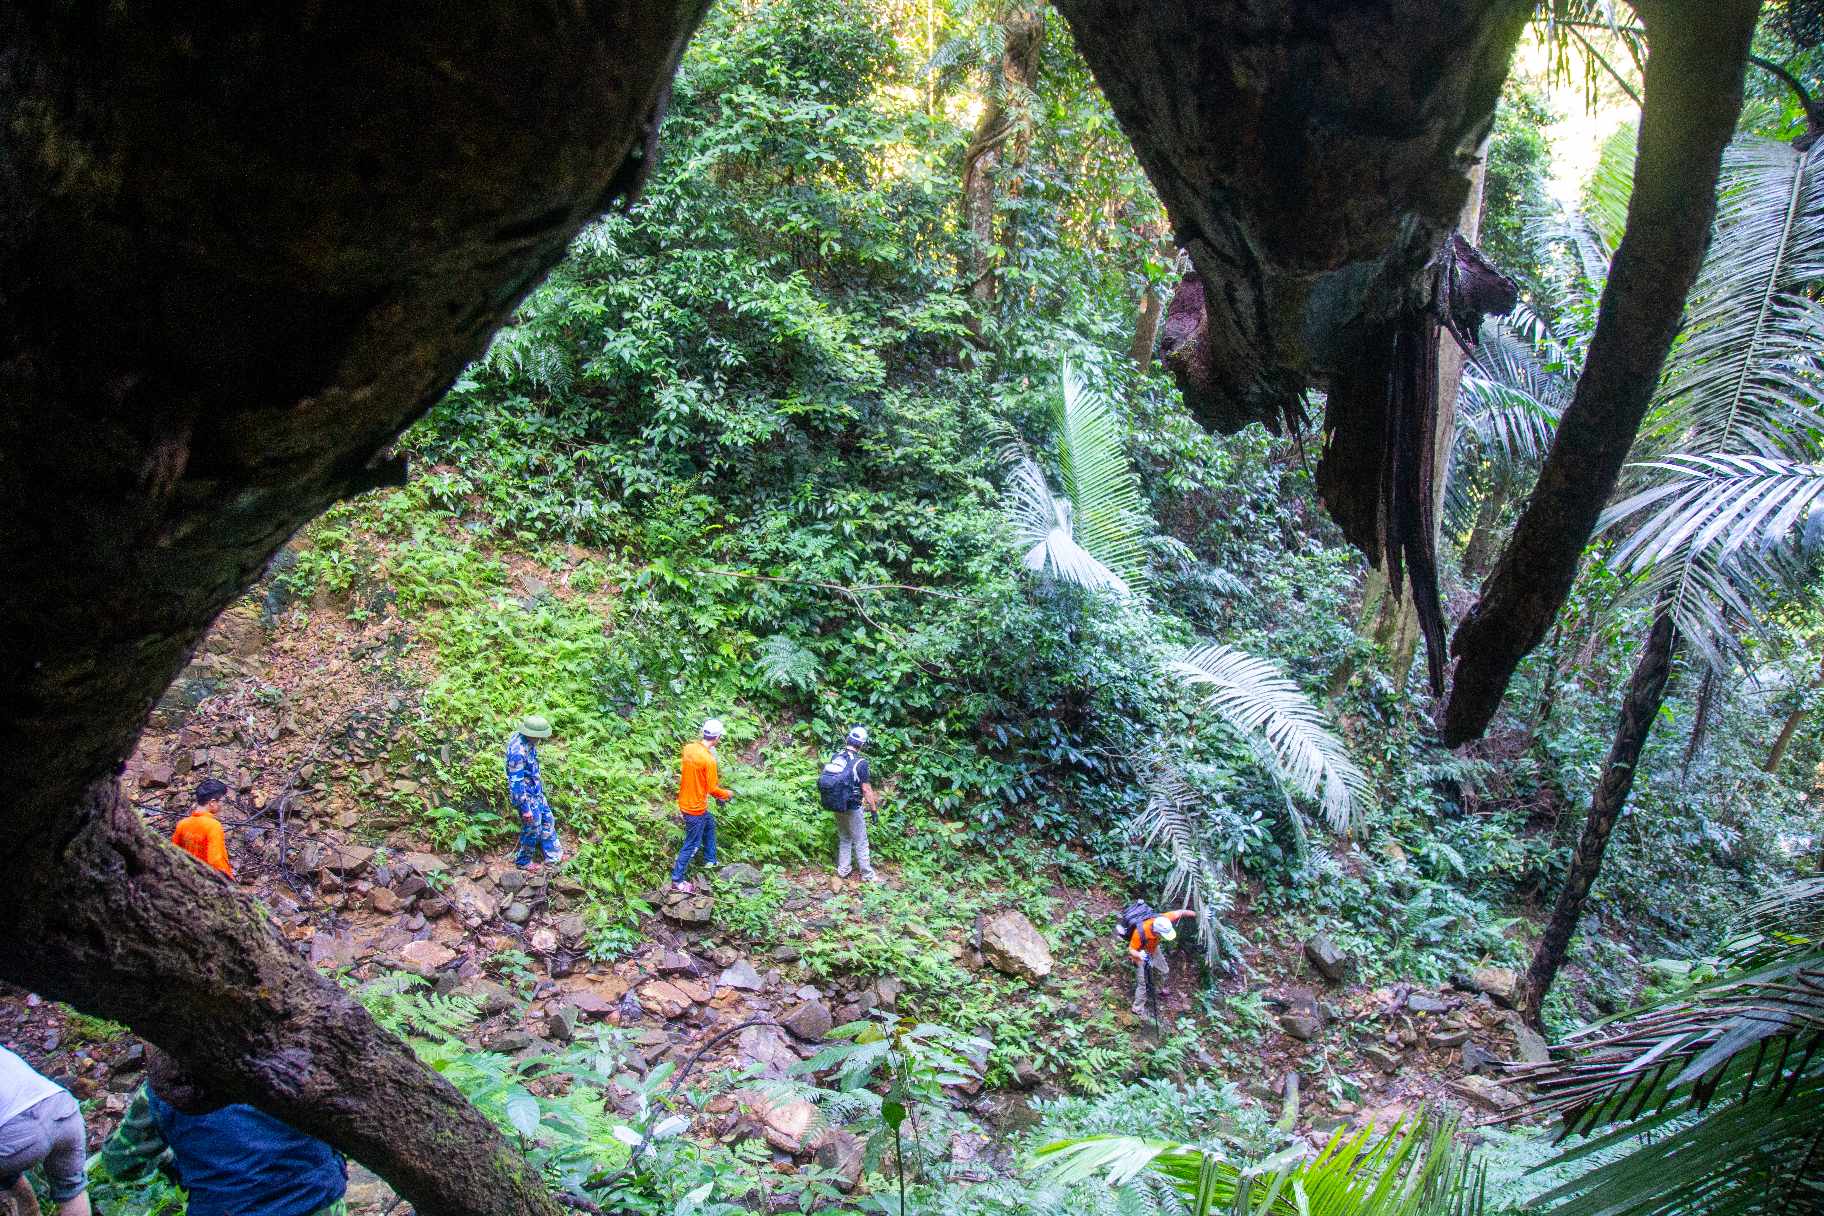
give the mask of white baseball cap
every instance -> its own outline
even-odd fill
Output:
[[[724,733],[724,726],[721,720],[717,718],[709,718],[702,724],[701,735],[706,738],[721,738]]]

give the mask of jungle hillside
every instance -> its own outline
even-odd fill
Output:
[[[559,1210],[689,1216],[798,1210],[932,1216],[1092,1213],[1775,1213],[1824,1204],[1824,511],[1823,25],[1798,2],[1760,11],[1712,182],[1668,179],[1643,102],[1678,49],[1627,6],[1548,4],[1512,29],[1518,51],[1473,154],[1456,229],[1423,273],[1442,301],[1387,322],[1385,356],[1265,406],[1222,380],[1222,294],[1154,186],[1107,70],[1052,7],[967,0],[732,0],[711,7],[687,45],[624,202],[589,220],[458,375],[384,452],[246,577],[153,708],[98,816],[140,823],[160,854],[206,779],[224,782],[231,896],[254,910],[197,969],[273,996],[269,1046],[311,1042],[294,1009],[363,1010],[446,1088],[375,1079],[351,1125],[350,1214],[442,1213],[364,1152],[407,1124],[510,1149],[525,1188]],[[1623,254],[1674,230],[1652,195],[1708,205],[1682,297],[1589,538],[1558,524],[1568,588],[1472,738],[1460,730],[1476,629],[1523,564],[1585,397],[1618,383],[1613,326],[1642,280]],[[146,1044],[207,1055],[213,1003],[178,1035],[136,1032],[16,970],[0,993],[0,1040],[79,1098],[98,1151],[147,1073]],[[866,820],[877,882],[837,874],[838,831],[817,776],[859,726],[879,807]],[[680,748],[720,722],[716,860],[678,882]],[[537,750],[563,861],[527,869],[502,757],[529,714],[551,726]],[[131,895],[135,860],[70,877],[115,893],[89,930],[98,977],[126,964],[111,925],[162,923]],[[91,1176],[97,1212],[182,1213],[174,1180]],[[336,1102],[341,1064],[291,1088],[257,1051],[234,1048],[295,1116]],[[1135,969],[1126,908],[1190,914],[1154,973]],[[322,991],[279,977],[244,932],[334,983]],[[1339,407],[1390,401],[1368,424]],[[1366,433],[1388,462],[1360,472]],[[439,1168],[403,1148],[412,1179]]]

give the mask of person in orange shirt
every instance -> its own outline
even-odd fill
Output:
[[[715,748],[723,734],[723,725],[719,719],[711,718],[702,725],[700,742],[692,740],[682,748],[680,786],[677,804],[683,817],[684,841],[671,873],[672,890],[689,893],[694,889],[683,880],[687,867],[700,848],[703,852],[706,866],[715,867],[718,863],[714,816],[708,809],[708,799],[712,797],[725,804],[734,795],[720,786]]]
[[[216,813],[228,789],[223,782],[212,778],[203,781],[195,791],[196,806],[190,815],[178,822],[171,842],[230,879],[234,876],[225,845],[224,829]]]
[[[1178,920],[1197,915],[1193,910],[1181,909],[1163,913],[1154,913],[1143,904],[1131,905],[1123,915],[1123,927],[1131,926],[1128,938],[1128,955],[1137,965],[1136,988],[1132,1007],[1135,1014],[1145,1018],[1148,1014],[1148,989],[1149,973],[1156,990],[1169,977],[1169,965],[1162,949],[1177,938],[1175,925]],[[1156,994],[1153,1011],[1156,1015]]]

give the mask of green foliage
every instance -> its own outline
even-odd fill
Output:
[[[394,971],[377,976],[358,987],[354,993],[381,1027],[400,1036],[433,1039],[459,1038],[478,1018],[478,1008],[472,1000],[458,995],[443,995],[432,991],[429,981],[408,972]]]
[[[1498,104],[1487,156],[1481,226],[1477,245],[1490,260],[1522,284],[1528,295],[1538,298],[1543,291],[1549,254],[1540,232],[1552,209],[1547,192],[1551,153],[1548,130],[1554,120],[1545,97],[1510,77]]]
[[[1098,1136],[1055,1142],[1040,1148],[1038,1156],[1050,1166],[1054,1183],[1065,1186],[1104,1174],[1112,1187],[1124,1187],[1145,1169],[1158,1173],[1172,1186],[1193,1216],[1222,1212],[1245,1216],[1306,1216],[1321,1213],[1337,1216],[1375,1216],[1381,1214],[1455,1216],[1482,1211],[1482,1178],[1456,1144],[1456,1126],[1448,1121],[1427,1124],[1422,1115],[1380,1134],[1368,1127],[1350,1136],[1338,1131],[1315,1160],[1306,1160],[1301,1145],[1244,1166],[1207,1147],[1123,1136]]]
[[[1557,1060],[1532,1070],[1541,1086],[1541,1105],[1558,1116],[1565,1134],[1584,1138],[1549,1163],[1576,1171],[1533,1201],[1559,1216],[1673,1212],[1701,1206],[1705,1212],[1754,1211],[1789,1202],[1803,1206],[1824,1184],[1817,1148],[1824,1133],[1824,1061],[1814,1052],[1824,1020],[1824,985],[1818,981],[1824,957],[1824,880],[1814,879],[1777,892],[1750,909],[1742,930],[1723,952],[1724,976],[1618,1023],[1591,1028],[1564,1043]]]
[[[429,798],[389,798],[376,809],[452,853],[505,848],[517,826],[505,803],[501,748],[521,714],[547,712],[559,734],[540,750],[568,861],[594,905],[587,950],[600,962],[626,956],[677,843],[676,753],[704,715],[724,717],[722,853],[768,869],[758,889],[717,884],[717,941],[800,950],[799,981],[903,980],[898,1014],[993,1042],[980,1071],[996,1086],[1024,1061],[1082,1097],[1038,1106],[1047,1138],[1151,1128],[1255,1162],[1284,1146],[1231,1091],[1128,1082],[1252,1064],[1275,1024],[1254,994],[1208,999],[1153,1051],[1134,1053],[1098,967],[1119,975],[1105,917],[1061,888],[1192,904],[1213,958],[1321,926],[1358,958],[1366,981],[1431,980],[1524,953],[1527,912],[1559,881],[1640,621],[1614,568],[1588,561],[1558,635],[1520,671],[1507,719],[1479,750],[1439,752],[1414,690],[1336,676],[1368,653],[1352,627],[1363,564],[1326,520],[1306,458],[1320,434],[1210,436],[1185,411],[1165,371],[1126,358],[1139,293],[1168,290],[1175,273],[1164,216],[1059,18],[1050,14],[1039,86],[1022,102],[1028,158],[996,198],[1000,292],[986,306],[971,298],[955,175],[981,90],[994,88],[996,13],[936,5],[930,30],[869,2],[776,1],[713,8],[683,61],[655,180],[639,206],[595,223],[407,440],[412,483],[334,510],[299,545],[284,591],[371,615],[392,604],[421,646],[396,657],[401,675],[426,682],[410,760]],[[1645,957],[1710,948],[1734,889],[1759,890],[1792,865],[1780,842],[1803,827],[1804,782],[1757,773],[1770,721],[1814,697],[1819,612],[1784,598],[1766,639],[1748,638],[1743,662],[1773,693],[1728,680],[1687,763],[1697,692],[1681,674],[1619,829],[1563,1016],[1630,1001]],[[1490,333],[1467,389],[1447,535],[1493,559],[1586,347],[1607,253],[1588,229],[1562,239],[1535,218],[1545,150],[1535,97],[1505,100],[1491,154],[1487,241],[1517,264],[1539,314]],[[587,1075],[568,1090],[446,1040],[440,1058],[557,1176],[578,1177],[592,1135],[598,1168],[628,1170],[595,1198],[637,1212],[724,1212],[827,1197],[815,1177],[786,1181],[762,1150],[637,1134],[668,1117],[669,1081],[616,1074],[645,1114],[612,1121]],[[891,885],[836,894],[788,914],[786,869],[827,861],[833,831],[811,788],[820,758],[853,722],[872,730],[875,785],[890,797],[871,834]],[[975,1213],[1176,1209],[1161,1178],[1123,1199],[1093,1180],[1052,1187],[1026,1174],[966,1188],[947,1185],[942,1118],[906,1112],[909,1210]],[[1009,904],[1025,910],[1077,967],[1038,990],[966,965],[976,916]],[[1019,560],[1060,530],[1130,590],[1125,597],[1023,576]],[[435,1038],[458,1017],[411,986],[371,998],[391,1025]],[[811,1095],[826,1118],[890,1132],[880,1071],[868,1087]],[[504,952],[489,967],[524,996],[536,979],[528,957]],[[1785,770],[1808,774],[1821,755],[1808,723]],[[1161,674],[1188,653],[1201,660],[1194,690]],[[1025,500],[1044,530],[1009,526],[1009,504]],[[1243,890],[1252,914],[1247,942],[1230,911]],[[1031,440],[1011,467],[998,452],[1008,434]],[[1347,839],[1306,830],[1312,805]],[[1474,590],[1445,563],[1450,603]]]

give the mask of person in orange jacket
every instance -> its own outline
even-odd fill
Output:
[[[684,879],[687,867],[699,849],[703,850],[706,865],[713,868],[719,864],[718,860],[714,817],[707,804],[711,797],[725,804],[734,795],[719,784],[719,773],[714,749],[725,731],[719,719],[711,718],[702,725],[700,741],[690,741],[682,749],[680,787],[677,802],[684,824],[684,841],[671,873],[672,890],[689,894],[693,889]]]
[[[1188,917],[1194,918],[1197,914],[1188,908],[1162,913],[1151,913],[1134,919],[1128,941],[1128,956],[1137,964],[1136,986],[1132,1009],[1137,1016],[1148,1016],[1148,974],[1150,969],[1155,985],[1162,984],[1169,976],[1169,965],[1163,951],[1164,946],[1176,940],[1177,936],[1175,925],[1178,920]]]
[[[211,778],[200,783],[195,792],[196,805],[192,813],[177,823],[171,842],[230,879],[235,876],[226,851],[224,829],[216,814],[227,791],[224,782]]]

